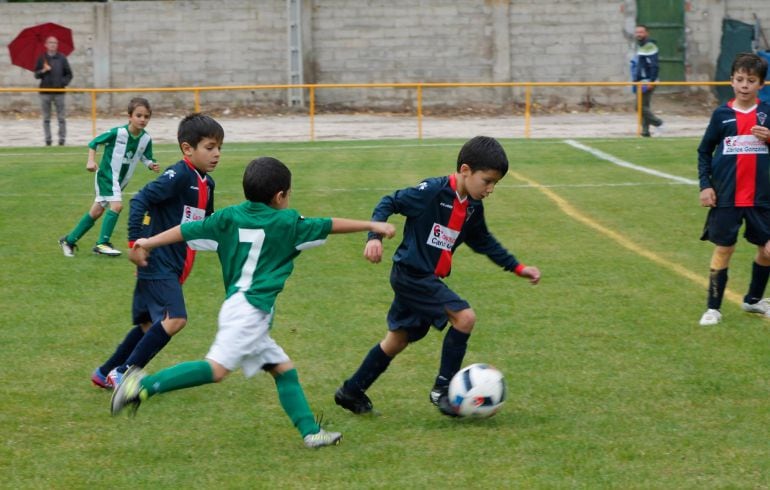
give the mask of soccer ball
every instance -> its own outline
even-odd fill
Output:
[[[485,418],[490,417],[499,411],[503,404],[506,397],[506,389],[503,374],[496,368],[488,364],[477,363],[468,366],[457,372],[450,382],[448,390],[448,396],[449,402],[458,415],[465,417]]]

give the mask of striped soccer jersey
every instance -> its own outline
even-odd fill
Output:
[[[275,209],[263,203],[246,201],[240,204],[228,207],[218,211],[204,220],[186,223],[181,226],[182,235],[191,247],[198,249],[216,250],[221,264],[227,298],[238,292],[243,292],[248,302],[255,307],[266,312],[271,312],[277,296],[282,290],[293,269],[293,260],[301,251],[324,243],[332,227],[332,218],[305,218],[293,209]]]
[[[760,101],[751,109],[743,111],[733,107],[734,100],[731,100],[714,111],[698,149],[698,168],[700,189],[713,188],[717,196],[717,207],[770,207],[770,159],[767,142],[755,138],[751,133],[751,127],[759,124],[770,128],[770,105]]]
[[[443,278],[450,274],[452,253],[464,242],[476,252],[486,255],[496,264],[509,271],[514,270],[519,263],[516,258],[505,249],[489,231],[485,221],[482,201],[473,199],[469,195],[462,202],[457,196],[454,175],[426,179],[416,186],[399,190],[382,198],[373,211],[372,221],[386,221],[393,213],[406,216],[402,240],[393,257],[393,261],[419,274],[432,274]],[[369,238],[377,238],[375,234],[370,233]]]
[[[128,224],[128,236],[130,244],[139,238],[152,236],[186,222],[201,220],[214,212],[214,181],[210,176],[200,172],[189,162],[181,160],[168,168],[153,181],[144,186],[131,200]],[[194,260],[195,252],[184,243],[176,243],[154,249],[148,260],[148,266],[137,268],[137,277],[141,279],[178,279],[182,284],[191,271]]]
[[[152,142],[149,134],[142,129],[138,136],[132,136],[128,130],[128,125],[116,127],[96,137],[88,143],[88,147],[93,150],[97,149],[99,145],[105,145],[104,152],[95,177],[96,196],[103,196],[120,195],[120,191],[126,187],[130,180],[139,161],[148,166],[153,163],[153,157]]]

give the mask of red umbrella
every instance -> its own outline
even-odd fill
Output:
[[[23,29],[8,46],[9,51],[12,64],[34,71],[37,59],[46,51],[44,43],[49,36],[55,36],[58,40],[58,51],[66,56],[70,54],[74,49],[71,29],[54,23],[44,23]]]

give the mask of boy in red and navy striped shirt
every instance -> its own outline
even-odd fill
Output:
[[[444,339],[439,372],[429,398],[444,415],[455,415],[448,403],[447,394],[449,381],[461,367],[476,316],[469,304],[446,285],[441,279],[450,275],[453,253],[461,243],[467,243],[475,252],[483,254],[503,269],[527,278],[535,285],[541,277],[537,267],[523,265],[499,243],[487,228],[482,200],[493,192],[495,186],[508,171],[508,159],[502,147],[494,138],[479,136],[467,141],[459,153],[455,173],[448,176],[425,179],[416,186],[400,190],[382,198],[374,210],[371,221],[384,222],[395,213],[406,217],[402,241],[394,255],[390,281],[395,295],[387,316],[388,331],[384,339],[370,350],[359,368],[335,393],[335,403],[357,414],[371,412],[372,404],[365,392],[387,368],[394,357],[406,348],[408,344],[424,337],[432,326],[440,330],[451,322]],[[383,250],[380,236],[370,232],[364,255],[370,262],[380,262]]]
[[[770,273],[770,157],[767,143],[770,138],[770,105],[756,98],[764,83],[768,65],[764,59],[754,54],[744,53],[737,56],[732,66],[731,83],[735,97],[715,110],[698,149],[698,166],[701,205],[710,208],[701,240],[711,241],[716,246],[711,259],[707,308],[700,321],[700,326],[717,325],[722,319],[720,309],[728,278],[728,268],[742,223],[746,224],[744,235],[747,241],[757,246],[757,253],[754,259],[750,286],[741,306],[745,311],[770,317],[770,298],[762,300]]]

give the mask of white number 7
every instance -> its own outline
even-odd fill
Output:
[[[240,277],[236,283],[236,287],[241,291],[245,291],[250,288],[260,255],[262,246],[264,242],[265,234],[263,229],[243,229],[239,228],[239,241],[242,243],[252,243],[246,260],[242,268]]]

